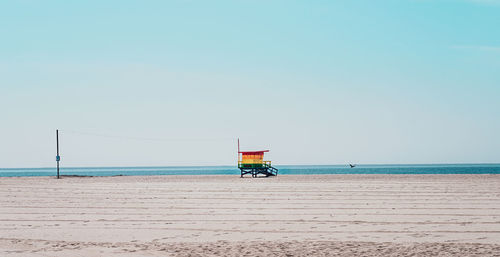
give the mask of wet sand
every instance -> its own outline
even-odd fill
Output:
[[[500,256],[500,175],[282,175],[272,178],[243,178],[235,176],[133,176],[111,177],[66,177],[60,180],[44,177],[0,178],[0,256],[354,256]]]

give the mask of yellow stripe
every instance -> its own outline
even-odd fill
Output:
[[[261,159],[244,159],[246,160],[242,160],[242,163],[248,164],[252,164],[263,163],[263,160]]]

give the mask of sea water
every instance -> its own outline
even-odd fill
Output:
[[[421,164],[417,165],[357,165],[354,169],[346,165],[277,165],[280,174],[299,174],[303,175],[310,174],[500,174],[500,164]],[[169,167],[63,167],[59,170],[61,175],[96,176],[117,176],[122,175],[126,176],[139,175],[239,175],[240,171],[236,166],[176,166]],[[56,176],[56,169],[55,168],[0,168],[0,177],[44,176]]]

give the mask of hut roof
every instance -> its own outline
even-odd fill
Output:
[[[269,150],[264,150],[260,151],[241,151],[238,153],[247,154],[257,154],[267,152],[269,152]]]

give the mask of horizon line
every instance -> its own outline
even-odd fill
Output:
[[[156,165],[154,166],[65,166],[67,167],[61,166],[60,169],[69,168],[78,168],[76,169],[85,168],[178,168],[201,167],[232,167],[234,166],[237,170],[237,165],[176,165],[168,166],[162,165],[158,166]],[[357,166],[395,166],[402,165],[400,166],[417,165],[500,165],[500,162],[489,162],[471,163],[465,162],[463,163],[364,163],[366,164],[353,163]],[[349,162],[344,164],[280,164],[274,166],[349,166]],[[56,169],[56,166],[52,167],[0,167],[0,170],[15,169]]]

